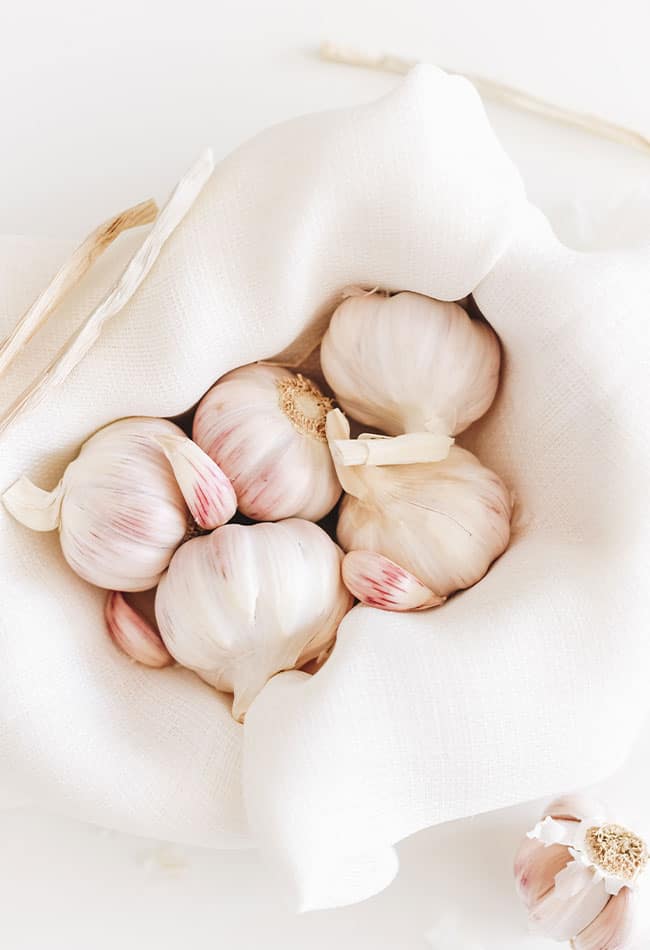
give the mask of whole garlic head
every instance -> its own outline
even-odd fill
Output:
[[[66,561],[79,576],[98,587],[123,591],[140,591],[155,586],[175,551],[195,523],[208,530],[228,521],[236,511],[236,499],[232,486],[218,466],[171,421],[139,417],[117,421],[96,432],[83,446],[77,458],[68,465],[61,480],[52,492],[43,491],[23,477],[6,492],[2,500],[12,515],[28,527],[41,531],[59,530],[61,548]]]
[[[393,296],[372,292],[350,295],[336,309],[321,345],[321,361],[323,372],[342,409],[356,420],[390,435],[422,431],[457,435],[486,412],[493,400],[498,386],[500,363],[500,344],[489,325],[471,318],[457,303],[443,302],[416,293],[402,292]]]
[[[196,413],[193,432],[194,439],[228,476],[236,490],[240,512],[257,521],[275,521],[295,517],[318,521],[333,508],[341,494],[341,488],[334,470],[325,435],[325,418],[333,403],[309,380],[279,367],[260,364],[253,364],[233,371],[222,378],[202,399]]]
[[[510,535],[511,502],[508,492],[498,476],[484,466],[468,451],[453,445],[446,460],[433,463],[383,466],[337,466],[337,471],[346,493],[341,504],[336,536],[344,551],[376,552],[403,568],[439,598],[471,586],[483,577],[493,560],[506,549]],[[328,414],[327,433],[332,442],[349,437],[349,425],[339,409]]]
[[[648,861],[648,851],[642,839],[629,830],[607,820],[602,806],[581,796],[567,796],[548,805],[545,816],[525,838],[516,856],[514,869],[517,892],[527,910],[531,931],[561,942],[570,941],[574,950],[624,950],[629,947],[637,925],[636,888]]]
[[[174,658],[217,689],[234,693],[233,716],[241,722],[250,704],[274,673],[300,667],[329,650],[335,638],[339,623],[353,602],[341,579],[342,552],[319,526],[299,518],[273,523],[250,525],[227,525],[206,536],[190,540],[177,551],[159,585],[156,597],[156,618],[163,641]]]

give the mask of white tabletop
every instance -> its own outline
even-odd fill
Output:
[[[323,38],[381,48],[500,78],[571,106],[585,108],[650,133],[649,67],[645,52],[650,16],[646,0],[621,0],[615,5],[553,0],[542,5],[504,0],[483,4],[459,0],[452,5],[423,0],[312,3],[208,0],[148,3],[120,0],[100,5],[74,0],[26,0],[3,7],[0,31],[0,111],[4,144],[0,156],[0,232],[81,236],[114,211],[150,195],[161,198],[205,143],[221,155],[263,126],[298,113],[370,99],[391,87],[396,77],[320,63],[314,52]],[[356,907],[295,917],[257,853],[212,852],[146,841],[24,809],[0,814],[0,942],[10,950],[59,950],[222,947],[234,950],[350,947],[399,950],[427,948],[426,933],[438,927],[437,950],[539,950],[549,944],[526,936],[524,920],[512,891],[511,860],[518,840],[536,819],[539,805],[528,805],[424,831],[400,845],[401,874],[386,892]],[[500,107],[488,106],[497,132],[522,171],[532,199],[546,211],[563,240],[577,246],[612,246],[650,236],[650,157]],[[631,762],[601,790],[632,823],[647,831],[649,729]]]

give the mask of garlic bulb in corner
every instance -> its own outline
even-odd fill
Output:
[[[333,508],[341,494],[341,488],[334,470],[325,435],[325,417],[334,404],[311,381],[282,368],[260,364],[253,364],[233,371],[222,378],[199,403],[194,422],[193,439],[229,476],[237,494],[239,509],[244,515],[259,521],[276,521],[294,517],[318,521]]]
[[[443,598],[455,591],[470,587],[483,577],[490,565],[506,548],[510,537],[511,502],[508,492],[498,476],[484,466],[468,451],[453,445],[447,458],[441,462],[405,465],[336,467],[346,493],[341,504],[337,529],[337,539],[345,551],[369,551],[381,554],[410,573],[436,597]],[[349,437],[349,425],[340,410],[333,410],[327,417],[327,434],[332,443]]]
[[[100,430],[85,443],[76,459],[68,465],[61,480],[51,492],[44,491],[23,477],[3,495],[4,505],[17,520],[36,531],[59,530],[62,553],[77,575],[98,587],[123,591],[140,591],[155,586],[175,551],[196,524],[208,530],[228,521],[236,511],[236,498],[231,484],[215,463],[173,423],[160,419],[139,417],[117,421]]]
[[[497,390],[500,364],[500,343],[489,325],[471,318],[457,303],[443,302],[415,293],[403,292],[390,296],[379,292],[359,293],[346,298],[335,311],[321,345],[321,362],[324,375],[342,409],[356,420],[390,435],[423,431],[454,435],[460,433],[489,409]]]
[[[569,796],[557,800],[547,807],[544,817],[525,838],[516,856],[514,869],[517,892],[527,911],[531,931],[561,942],[570,941],[574,950],[622,950],[647,944],[635,943],[638,936],[637,890],[649,861],[648,848],[642,839],[632,831],[608,819],[602,806],[581,796]]]
[[[252,525],[227,525],[206,536],[190,540],[177,551],[159,585],[156,597],[156,617],[163,641],[174,658],[217,689],[234,693],[233,716],[241,721],[254,698],[275,673],[302,666],[325,652],[334,641],[339,623],[353,602],[341,579],[341,551],[319,526],[297,518],[281,522]]]

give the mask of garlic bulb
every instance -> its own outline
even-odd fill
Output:
[[[62,553],[73,570],[87,581],[99,587],[127,591],[145,590],[155,586],[174,553],[195,523],[208,530],[228,521],[236,511],[236,498],[230,482],[213,461],[174,424],[166,420],[140,417],[121,420],[102,428],[85,443],[76,459],[68,465],[60,482],[51,492],[43,491],[23,477],[4,494],[3,503],[18,521],[37,531],[59,530]]]
[[[230,479],[236,491],[240,511],[250,518],[261,521],[273,521],[296,517],[317,521],[333,508],[342,492],[333,467],[325,435],[326,414],[333,404],[311,381],[282,368],[254,363],[233,371],[222,378],[202,399],[195,416],[193,438],[222,469]]]
[[[346,493],[341,504],[337,529],[337,539],[345,551],[371,551],[382,555],[409,572],[437,598],[443,598],[455,591],[473,585],[485,574],[493,560],[506,549],[510,534],[511,504],[509,494],[500,479],[466,450],[453,445],[446,460],[438,462],[409,465],[347,467],[338,464],[334,453],[337,472]],[[337,440],[349,438],[349,425],[340,410],[333,410],[327,417],[327,434],[333,448]]]
[[[356,420],[390,435],[424,431],[454,435],[460,433],[488,410],[495,396],[499,378],[500,348],[497,337],[487,324],[471,318],[458,304],[439,301],[416,293],[404,292],[391,296],[375,292],[357,293],[344,299],[335,312],[321,345],[321,361],[323,372],[341,407]]]
[[[342,618],[353,602],[341,579],[341,551],[319,526],[301,519],[289,520],[248,526],[229,524],[206,536],[189,541],[177,551],[159,585],[156,597],[156,619],[166,647],[180,664],[191,669],[217,689],[234,693],[233,716],[241,721],[252,701],[271,676],[280,671],[299,667],[320,656],[331,646]]]
[[[574,950],[626,950],[635,927],[635,890],[640,876],[648,863],[648,851],[643,841],[635,834],[619,825],[607,821],[600,806],[580,797],[574,796],[555,801],[547,808],[545,817],[527,836],[515,859],[515,876],[518,893],[528,912],[532,931],[559,941],[570,941]]]

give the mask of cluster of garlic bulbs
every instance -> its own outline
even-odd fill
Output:
[[[352,439],[348,418],[312,380],[276,365],[255,364],[235,369],[217,381],[198,405],[190,438],[170,420],[129,418],[107,425],[88,440],[54,489],[45,491],[23,477],[2,496],[6,507],[22,524],[39,531],[58,530],[63,557],[81,578],[107,591],[105,622],[115,644],[133,659],[151,668],[179,663],[219,690],[233,693],[233,716],[241,721],[256,696],[275,673],[294,668],[316,671],[331,653],[339,624],[355,600],[387,610],[414,610],[441,605],[451,593],[476,583],[509,542],[510,499],[501,481],[468,452],[454,444],[454,437],[489,408],[498,384],[500,346],[493,332],[458,306],[409,293],[394,295],[352,292],[336,311],[322,345],[322,369],[335,397],[353,419],[376,430]],[[124,594],[157,588],[152,618],[147,619]],[[342,495],[335,541],[317,523],[334,509]],[[237,512],[258,524],[229,523]]]
[[[411,610],[440,605],[451,593],[474,585],[509,544],[512,498],[499,477],[467,451],[454,444],[454,437],[487,411],[495,396],[499,377],[500,347],[495,333],[484,323],[471,318],[457,303],[443,303],[415,293],[384,294],[352,291],[335,312],[321,347],[322,370],[339,404],[354,419],[381,431],[350,439],[350,424],[339,408],[329,411],[325,430],[343,492],[336,537],[346,553],[343,568],[347,588],[364,604],[394,610]]]
[[[179,662],[216,688],[233,694],[233,714],[239,721],[268,679],[280,671],[305,666],[313,670],[330,654],[340,621],[354,602],[341,577],[342,551],[315,522],[334,508],[342,491],[325,435],[326,416],[334,404],[310,380],[281,368],[258,364],[233,371],[218,382],[201,401],[194,420],[194,441],[172,422],[150,418],[124,419],[106,426],[88,440],[54,489],[46,492],[23,477],[3,495],[4,504],[17,520],[38,531],[58,530],[62,553],[71,568],[86,581],[109,591],[105,606],[105,623],[114,642],[124,653],[143,665],[158,668]],[[154,624],[128,601],[124,594],[156,588]],[[240,514],[266,523],[251,525],[229,524],[239,507]]]
[[[608,818],[604,807],[581,796],[569,796],[550,803],[543,818],[527,836],[516,855],[514,868],[517,891],[527,911],[531,931],[560,942],[569,941],[574,950],[626,950],[639,935],[636,901],[638,883],[649,861],[648,848],[638,835]]]

